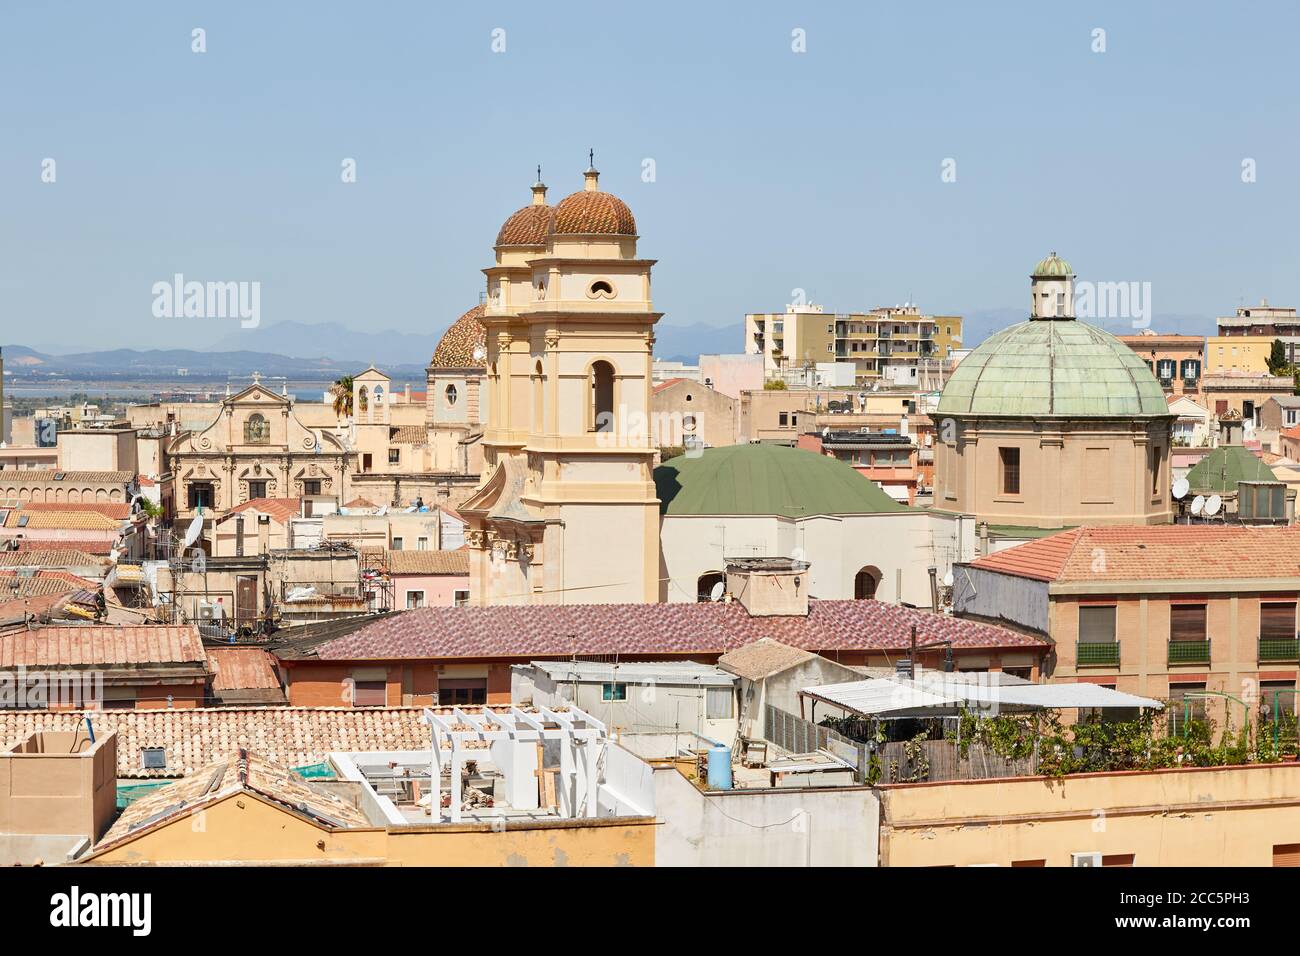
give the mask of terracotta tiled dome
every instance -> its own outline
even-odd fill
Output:
[[[570,194],[555,207],[552,230],[556,235],[576,235],[593,234],[633,236],[637,235],[635,219],[629,207],[621,200],[612,194],[593,189],[588,189]]]
[[[544,204],[534,204],[523,207],[509,217],[499,231],[495,245],[500,246],[540,246],[545,244],[546,236],[554,210],[551,206]]]
[[[486,345],[486,330],[481,321],[485,308],[480,304],[467,311],[454,322],[443,336],[433,354],[431,366],[438,368],[476,368],[483,367],[484,363],[482,359],[475,359],[474,352],[476,347]]]

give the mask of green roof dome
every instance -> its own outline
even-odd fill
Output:
[[[741,444],[704,450],[694,457],[684,455],[667,460],[653,472],[662,515],[778,515],[788,517],[893,512],[910,510],[890,497],[877,484],[836,459],[807,450],[767,444]]]
[[[1053,251],[1049,256],[1039,261],[1032,274],[1032,278],[1061,278],[1073,275],[1070,264],[1061,258]]]
[[[990,337],[959,363],[944,388],[935,414],[982,415],[1011,417],[1150,417],[1171,415],[1163,390],[1143,360],[1118,338],[1094,326],[1074,320],[1030,320],[1013,325]]]
[[[1186,478],[1192,493],[1236,493],[1238,481],[1277,481],[1277,475],[1251,451],[1241,446],[1220,446],[1205,456],[1187,473]]]

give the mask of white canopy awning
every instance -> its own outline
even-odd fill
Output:
[[[962,708],[985,712],[995,709],[1025,710],[1089,708],[1163,708],[1159,701],[1120,692],[1091,683],[1036,684],[997,674],[951,674],[930,672],[915,680],[899,677],[882,678],[804,688],[801,695],[864,716],[889,719],[909,717],[955,716]]]

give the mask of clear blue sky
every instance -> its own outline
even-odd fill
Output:
[[[1300,12],[1295,4],[657,3],[3,2],[0,27],[0,341],[118,346],[205,346],[232,331],[231,322],[183,325],[151,317],[150,285],[179,271],[194,279],[262,281],[262,320],[336,321],[357,328],[433,331],[476,302],[498,224],[526,200],[536,162],[556,199],[580,187],[587,147],[594,146],[603,186],[628,200],[638,218],[643,254],[657,258],[655,302],[672,324],[736,322],[745,311],[779,309],[797,286],[838,311],[915,300],[928,312],[1023,306],[1032,263],[1055,248],[1087,279],[1151,281],[1157,313],[1223,314],[1244,300],[1300,304],[1295,216],[1300,196],[1300,75],[1293,67]],[[340,162],[357,159],[359,182],[340,183]],[[206,29],[208,53],[191,53],[191,28]],[[1241,183],[1242,158],[1258,161],[1258,183]],[[39,182],[43,158],[57,160],[57,184]],[[941,183],[940,163],[956,158],[957,183]],[[792,29],[806,29],[807,53],[791,52]],[[506,29],[506,53],[491,52],[491,30]],[[1091,52],[1093,27],[1106,29],[1106,53]],[[640,181],[641,161],[656,160],[657,182]]]

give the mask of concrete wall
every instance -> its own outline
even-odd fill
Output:
[[[881,864],[891,866],[953,866],[1043,861],[1048,866],[1071,866],[1071,854],[1097,852],[1111,856],[1133,855],[1134,866],[1271,866],[1274,845],[1300,844],[1300,764],[1078,775],[1060,779],[1021,778],[939,784],[894,785],[882,787]]]
[[[659,866],[876,866],[880,803],[870,788],[788,788],[704,792],[688,780],[673,765],[654,768],[657,813],[664,823],[657,840],[656,861]]]
[[[0,753],[0,833],[12,836],[76,836],[94,841],[106,831],[115,813],[117,737],[111,733],[92,744],[86,732],[39,732]],[[29,852],[39,855],[50,849],[40,841],[22,845],[9,841],[9,854]],[[19,862],[33,863],[34,857]]]
[[[686,734],[695,734],[730,745],[735,740],[737,729],[734,688],[727,688],[733,699],[732,717],[713,719],[707,717],[705,686],[664,682],[638,682],[635,678],[618,676],[618,671],[611,665],[608,681],[626,684],[626,699],[621,701],[602,701],[602,680],[591,679],[575,683],[571,682],[556,682],[543,671],[529,668],[512,668],[512,701],[530,700],[537,705],[551,706],[573,703],[605,724],[611,733],[622,732],[638,733],[676,729]]]
[[[190,813],[105,852],[89,862],[100,864],[151,863],[207,863],[222,862],[421,866],[475,866],[654,865],[656,824],[653,818],[624,818],[575,822],[512,824],[497,833],[490,824],[443,825],[362,829],[328,830],[252,795],[236,793],[202,810],[203,827],[196,827]]]

